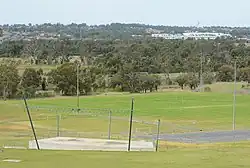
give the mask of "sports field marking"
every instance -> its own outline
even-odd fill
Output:
[[[222,107],[230,107],[233,105],[231,104],[229,105],[214,105],[200,106],[192,106],[180,107],[176,107],[170,108],[172,107],[168,108],[157,108],[160,109],[167,109],[165,110],[171,109],[169,110],[174,109],[192,109],[207,108]],[[238,103],[237,105],[239,105]]]

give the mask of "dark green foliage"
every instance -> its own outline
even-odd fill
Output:
[[[4,99],[8,98],[12,98],[15,97],[16,93],[17,93],[18,85],[20,81],[20,78],[18,74],[18,69],[17,71],[16,65],[11,62],[12,63],[0,64],[0,96],[4,98]]]
[[[28,97],[30,98],[35,97],[36,92],[39,88],[42,83],[42,77],[43,73],[42,69],[39,69],[37,72],[35,69],[31,68],[26,68],[22,76],[20,84],[18,93],[18,97],[21,97],[23,93],[24,94]]]
[[[176,79],[176,81],[181,88],[182,89],[184,89],[184,86],[189,86],[190,89],[193,90],[197,88],[199,83],[199,79],[198,78],[195,74],[196,73],[190,73],[186,74],[183,74],[179,75]]]
[[[241,68],[239,74],[240,74],[239,77],[241,81],[244,81],[250,83],[250,67],[245,67],[247,68]]]
[[[224,65],[220,67],[218,71],[217,78],[218,81],[226,82],[230,82],[233,81],[234,77],[234,68],[232,66],[228,65]]]
[[[185,84],[187,84],[188,80],[187,75],[182,74],[180,75],[176,78],[176,81],[181,88],[184,89]]]
[[[26,68],[22,76],[21,85],[24,89],[25,88],[31,87],[35,89],[39,87],[41,85],[42,75],[43,73],[41,69],[37,71],[35,69],[31,68]]]
[[[79,73],[79,90],[81,95],[87,95],[100,90],[108,88],[112,88],[116,90],[136,93],[157,91],[160,84],[169,85],[173,83],[171,76],[172,73],[178,73],[185,74],[177,77],[174,81],[183,89],[185,85],[194,90],[199,85],[201,64],[202,60],[203,80],[204,84],[210,84],[217,80],[226,82],[232,81],[234,76],[233,65],[235,59],[239,70],[237,80],[250,81],[248,69],[250,66],[250,47],[241,42],[236,44],[237,40],[229,39],[203,40],[175,40],[153,39],[147,36],[144,30],[133,31],[124,24],[102,25],[96,29],[84,29],[87,31],[82,31],[82,40],[62,37],[57,40],[38,40],[34,39],[31,41],[6,41],[0,44],[0,57],[28,57],[31,64],[57,64],[58,68],[52,71],[48,74],[43,74],[43,72],[30,69],[25,70],[18,88],[21,91],[25,90],[33,93],[32,89],[45,91],[52,89],[59,91],[64,95],[76,95],[77,91],[76,82],[76,64],[82,64]],[[74,36],[80,36],[79,25],[73,24],[68,26],[51,24],[51,33],[60,30],[62,34],[66,32]],[[142,38],[131,38],[131,33],[143,33]],[[37,29],[49,31],[45,25],[39,25]],[[182,32],[185,28],[170,27],[177,32]],[[149,26],[143,25],[132,25],[141,27],[142,29]],[[118,40],[112,40],[118,36],[123,36]],[[83,29],[89,27],[86,25],[81,25]],[[117,29],[122,32],[130,31],[126,33],[118,33]],[[160,26],[156,28],[167,30]],[[22,29],[20,27],[15,27],[16,30]],[[52,85],[53,88],[49,88],[48,84]],[[102,34],[105,29],[109,30]],[[111,30],[109,28],[116,28]]]
[[[203,83],[206,84],[212,84],[215,80],[215,75],[212,73],[203,73]]]
[[[72,63],[67,63],[60,66],[56,69],[48,73],[49,78],[48,82],[55,85],[60,92],[64,95],[69,95],[67,96],[76,95],[77,91],[77,65]],[[95,91],[97,88],[104,87],[105,83],[104,85],[102,82],[97,80],[97,76],[100,80],[101,78],[99,74],[98,68],[92,67],[79,67],[79,88],[80,94],[82,94],[86,95],[93,91]]]
[[[43,78],[41,86],[42,86],[42,90],[45,91],[47,86],[47,82],[46,78]]]
[[[63,95],[75,95],[76,93],[76,83],[77,79],[76,74],[76,66],[72,64],[66,63],[68,64],[63,64],[63,65],[58,67],[57,69],[53,70],[48,74],[49,78],[49,82],[53,84],[61,91]]]
[[[204,88],[204,91],[207,92],[211,92],[213,90],[211,88],[207,86],[207,87]]]
[[[3,35],[3,30],[4,29],[0,28],[0,37],[4,36]]]
[[[197,77],[194,73],[190,73],[186,75],[187,82],[185,83],[191,88],[189,89],[193,90],[197,88],[199,83],[199,79]]]

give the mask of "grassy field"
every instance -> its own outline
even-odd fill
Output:
[[[102,167],[107,167],[114,168],[112,167],[131,168],[150,168],[154,167],[163,168],[167,167],[176,168],[190,167],[195,168],[227,168],[250,167],[250,162],[249,157],[250,153],[249,149],[250,145],[249,143],[236,143],[238,144],[218,145],[207,148],[209,147],[171,148],[166,151],[162,151],[157,153],[151,152],[142,153],[138,152],[126,153],[128,152],[93,152],[51,151],[38,151],[16,150],[6,150],[2,153],[0,153],[0,167],[17,168],[25,168],[29,167],[44,168],[52,168],[56,167],[65,168],[72,167],[76,168],[85,167],[97,168]],[[18,159],[23,160],[19,163],[14,163],[2,162],[2,160],[7,158],[10,159]]]
[[[176,130],[180,125],[184,131],[204,129],[204,131],[232,129],[232,102],[233,98],[232,94],[226,93],[202,93],[180,92],[164,92],[160,93],[112,95],[89,96],[80,98],[80,108],[92,108],[88,112],[99,113],[99,116],[84,116],[63,114],[64,119],[60,120],[60,129],[77,132],[83,132],[90,136],[101,136],[96,134],[105,132],[107,133],[108,123],[108,113],[98,110],[108,108],[112,109],[112,115],[118,117],[123,117],[128,119],[132,96],[135,100],[135,110],[134,115],[136,119],[140,120],[151,121],[162,120],[162,124],[161,128],[162,132]],[[5,150],[5,152],[0,154],[0,167],[30,167],[34,166],[38,167],[53,167],[57,166],[64,167],[80,167],[84,166],[95,167],[105,166],[106,167],[164,167],[169,166],[178,168],[181,167],[202,167],[206,168],[213,167],[246,167],[250,165],[250,161],[246,158],[250,153],[248,149],[250,146],[249,142],[231,144],[225,145],[204,146],[190,145],[161,142],[160,149],[161,153],[141,153],[87,152],[55,151],[41,151],[41,152],[22,150]],[[24,145],[31,137],[31,132],[25,111],[21,100],[10,100],[12,101],[0,102],[0,145],[11,144]],[[48,130],[56,131],[56,126],[55,111],[30,109],[32,114],[36,128],[39,137],[48,136]],[[250,95],[237,95],[236,118],[236,129],[250,128],[250,121],[249,105]],[[45,106],[76,107],[76,97],[59,97],[57,98],[27,100],[31,106]],[[128,128],[128,124],[127,120],[118,120],[114,119],[112,122],[112,132],[114,136],[122,133],[127,134]],[[4,158],[24,160],[20,163],[9,163],[1,162]],[[133,129],[150,129],[145,124],[135,123]],[[122,109],[128,110],[126,112],[118,112]],[[93,132],[98,133],[92,135]],[[29,135],[26,135],[28,131]]]
[[[112,135],[116,137],[121,134],[125,137],[128,133],[128,121],[131,102],[131,98],[135,97],[135,107],[134,118],[140,121],[142,120],[150,122],[154,122],[158,119],[162,119],[161,132],[165,133],[195,131],[201,130],[205,131],[226,130],[232,129],[232,102],[233,98],[231,94],[178,92],[163,92],[161,93],[135,94],[134,95],[126,94],[122,95],[92,96],[80,98],[80,108],[91,108],[87,111],[95,114],[95,116],[73,115],[69,115],[69,113],[62,113],[63,118],[60,122],[60,130],[70,132],[79,132],[84,134],[84,136],[91,136],[98,137],[102,136],[107,137],[109,120],[108,119],[108,112],[97,109],[104,109],[108,108],[112,109],[112,116],[121,117],[125,120],[112,119]],[[22,101],[14,100],[0,103],[1,109],[0,119],[7,122],[0,123],[0,133],[12,133],[26,132],[30,131],[29,125]],[[52,111],[46,110],[39,110],[31,109],[32,116],[37,129],[40,136],[50,136],[50,134],[55,134],[56,128],[56,114],[54,108]],[[236,129],[244,129],[250,127],[250,115],[249,111],[250,107],[250,96],[246,95],[237,95],[236,116]],[[31,106],[41,106],[72,107],[76,107],[76,97],[59,97],[57,98],[27,100]],[[134,123],[134,132],[138,131],[146,133],[156,131],[156,126],[139,123]],[[118,112],[122,109],[127,112]],[[13,105],[20,104],[20,106]]]
[[[173,92],[165,92],[161,93],[140,94],[130,95],[123,95],[101,96],[82,97],[80,100],[80,108],[110,108],[115,110],[124,109],[130,110],[131,99],[132,95],[135,99],[135,117],[146,118],[149,120],[155,120],[159,118],[165,121],[187,124],[195,122],[195,127],[200,127],[205,129],[210,127],[213,128],[230,129],[232,120],[232,104],[233,98],[232,94],[208,93]],[[236,107],[237,113],[237,127],[242,128],[246,126],[250,126],[250,115],[249,111],[250,107],[249,103],[250,99],[250,95],[236,95],[237,103]],[[75,107],[76,103],[76,98],[62,98],[52,99],[29,100],[30,105],[36,105],[68,107]],[[114,115],[123,115],[118,112]],[[128,117],[129,113],[126,114]]]

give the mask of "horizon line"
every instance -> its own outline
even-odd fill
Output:
[[[194,25],[190,25],[172,24],[167,25],[161,24],[151,24],[147,23],[133,22],[111,22],[107,23],[91,24],[86,23],[82,22],[83,23],[77,22],[70,22],[66,23],[58,22],[48,22],[34,23],[29,22],[25,23],[0,23],[0,27],[3,27],[5,25],[11,26],[18,25],[24,25],[28,26],[30,23],[32,26],[37,25],[50,24],[54,25],[58,24],[66,26],[73,24],[79,25],[82,24],[86,24],[86,25],[91,27],[92,26],[100,26],[105,25],[105,26],[113,24],[122,24],[127,25],[132,24],[141,25],[157,27],[157,26],[168,27],[197,27],[195,28],[201,27],[199,28],[206,27],[220,27],[237,28],[250,28],[250,25],[216,25],[198,25],[200,26]]]

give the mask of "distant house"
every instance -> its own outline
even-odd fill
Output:
[[[233,37],[229,34],[219,33],[212,33],[206,32],[202,33],[198,32],[193,32],[189,33],[183,33],[184,39],[188,39],[189,38],[197,40],[201,39],[210,40],[215,40],[217,38],[228,38]]]
[[[152,34],[151,36],[154,38],[158,38],[171,39],[183,39],[184,38],[182,34]]]
[[[229,34],[219,33],[212,33],[206,32],[208,33],[193,32],[189,32],[191,33],[175,34],[152,34],[151,37],[156,38],[173,39],[192,39],[197,40],[201,39],[208,40],[213,40],[217,38],[228,38],[233,37]]]

